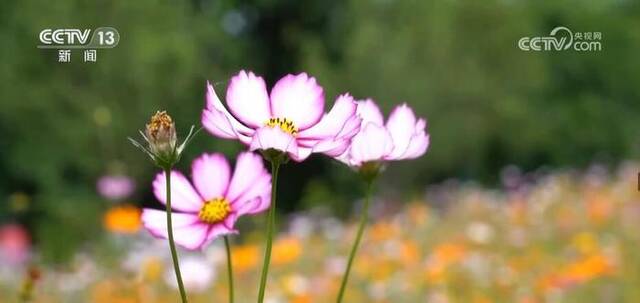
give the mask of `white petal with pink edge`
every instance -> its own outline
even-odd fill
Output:
[[[353,119],[356,114],[357,105],[353,99],[349,94],[343,94],[338,97],[332,108],[328,113],[324,115],[318,123],[310,128],[299,132],[297,139],[303,141],[317,141],[328,138],[337,136],[343,129],[348,120]],[[312,144],[306,145],[311,147]]]
[[[195,187],[205,201],[217,198],[223,198],[227,190],[229,184],[230,174],[230,168],[227,160],[221,153],[207,154],[206,153],[192,161],[192,176]]]
[[[253,181],[251,187],[248,188],[231,203],[232,211],[236,212],[240,215],[247,214],[253,214],[265,209],[270,205],[270,198],[265,201],[259,199],[266,197],[270,197],[271,193],[271,177],[269,174],[265,174]]]
[[[377,104],[371,99],[367,99],[362,101],[358,101],[358,107],[357,112],[358,116],[362,118],[363,123],[373,122],[378,125],[384,125],[384,119],[381,111]]]
[[[204,245],[209,233],[210,226],[201,222],[195,214],[172,213],[172,222],[174,238],[175,243],[189,250],[195,250],[199,249]],[[165,239],[168,238],[166,216],[166,212],[153,209],[144,209],[141,216],[142,223],[149,232],[156,237]]]
[[[246,125],[255,128],[259,128],[272,116],[271,113],[269,98],[264,80],[251,72],[240,71],[237,75],[232,78],[228,87],[226,97],[226,101],[233,115]]]
[[[264,166],[264,162],[261,156],[258,154],[250,152],[243,152],[238,155],[233,174],[227,191],[225,196],[232,205],[241,195],[252,188],[255,183],[266,175],[270,177]]]
[[[283,131],[278,127],[270,127],[263,127],[257,130],[251,141],[249,149],[252,151],[274,149],[288,154],[293,158],[298,157],[298,147],[295,138],[290,134]]]
[[[324,109],[324,93],[322,87],[318,85],[315,78],[308,76],[305,72],[297,75],[288,75],[279,80],[274,86],[270,94],[272,115],[277,118],[286,118],[294,122],[299,131],[306,129],[316,124],[322,116]]]
[[[186,212],[197,213],[200,209],[203,203],[202,197],[197,193],[188,180],[183,174],[177,171],[171,171],[171,185],[172,209]],[[166,204],[166,185],[165,172],[161,173],[158,173],[153,183],[153,190],[156,197],[162,204]]]
[[[353,138],[350,151],[350,161],[356,165],[359,165],[365,162],[372,161],[377,161],[381,160],[393,150],[393,141],[391,136],[385,128],[369,121],[363,128],[358,135]]]
[[[394,109],[391,113],[386,125],[386,127],[393,139],[393,151],[389,154],[389,158],[393,159],[400,158],[406,151],[408,149],[411,138],[415,134],[416,118],[412,110],[406,104],[402,104]]]
[[[248,142],[248,136],[253,135],[254,130],[239,122],[224,106],[216,94],[212,85],[207,81],[206,103],[206,107],[203,111],[202,116],[202,123],[205,128],[214,135],[224,138],[231,139],[235,139],[237,138],[244,142]]]

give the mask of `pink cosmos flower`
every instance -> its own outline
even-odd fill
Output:
[[[268,209],[270,204],[271,184],[271,176],[264,167],[262,158],[258,155],[250,152],[243,152],[239,156],[232,176],[229,164],[223,154],[204,154],[192,162],[192,170],[193,186],[185,176],[177,171],[172,171],[171,180],[172,208],[173,229],[175,242],[188,250],[196,250],[205,246],[218,236],[238,233],[233,227],[239,216],[256,214]],[[167,238],[166,211],[152,209],[144,209],[142,215],[143,225],[156,237]],[[166,204],[166,196],[165,177],[164,173],[159,173],[153,183],[154,194],[161,203]]]
[[[110,200],[120,200],[128,197],[132,194],[135,189],[135,182],[130,178],[126,176],[122,175],[105,175],[98,180],[96,185],[98,193],[103,197]]]
[[[251,151],[273,149],[286,153],[295,161],[303,161],[312,153],[324,153],[334,157],[343,153],[347,148],[351,139],[360,128],[360,120],[356,114],[357,105],[349,94],[344,94],[338,97],[333,107],[328,113],[324,113],[324,93],[322,87],[317,84],[315,78],[309,76],[305,73],[285,76],[276,83],[269,94],[263,79],[250,72],[241,71],[232,78],[227,89],[226,102],[229,110],[224,106],[217,96],[212,85],[207,82],[206,107],[201,115],[204,128],[214,135],[222,138],[237,139],[249,146]]]
[[[0,263],[4,263],[8,265],[19,265],[24,263],[29,259],[31,244],[31,240],[26,229],[20,225],[16,224],[8,224],[0,227]]]
[[[425,153],[429,145],[429,134],[425,133],[426,122],[423,118],[417,119],[412,109],[405,104],[398,106],[392,111],[386,124],[384,122],[383,116],[379,108],[372,99],[358,101],[357,113],[362,119],[362,127],[358,134],[353,138],[350,146],[346,152],[338,157],[339,160],[351,166],[359,167],[368,162],[379,162],[417,158]]]

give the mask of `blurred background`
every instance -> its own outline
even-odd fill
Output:
[[[38,262],[63,266],[81,250],[108,251],[112,241],[107,214],[116,207],[158,207],[149,186],[157,169],[125,139],[135,137],[153,112],[164,109],[171,113],[183,137],[192,123],[199,126],[206,80],[214,82],[219,96],[224,96],[228,79],[243,68],[264,76],[269,86],[287,73],[309,72],[324,88],[328,108],[339,93],[349,92],[358,98],[373,97],[387,114],[395,103],[408,102],[427,121],[432,143],[427,154],[418,160],[390,164],[379,184],[377,195],[394,209],[413,201],[446,215],[450,195],[469,186],[506,193],[545,176],[570,172],[578,184],[595,169],[606,183],[615,180],[610,176],[640,156],[640,84],[640,3],[634,0],[553,2],[505,0],[475,1],[326,0],[188,1],[26,1],[1,1],[0,6],[0,224],[36,253]],[[285,218],[302,212],[350,221],[362,193],[358,178],[345,166],[318,155],[299,165],[286,165],[281,173],[279,212]],[[56,50],[37,49],[39,32],[46,28],[92,28],[112,25],[122,36],[117,48],[98,50],[96,63],[82,63],[81,53],[73,53],[71,63],[58,63]],[[522,36],[546,36],[555,26],[565,26],[576,32],[602,32],[602,50],[593,52],[562,51],[524,52],[516,46]],[[231,157],[244,148],[238,142],[221,140],[201,131],[178,167],[187,173],[191,160],[202,152],[221,151]],[[630,169],[626,179],[619,179],[635,193],[635,173]]]

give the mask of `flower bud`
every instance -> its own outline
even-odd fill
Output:
[[[185,139],[178,145],[175,125],[171,117],[164,111],[158,111],[152,116],[150,121],[146,126],[145,132],[141,131],[139,132],[147,143],[147,147],[129,136],[129,141],[137,148],[149,156],[156,165],[164,169],[169,169],[175,165],[180,159],[181,155],[186,147],[197,133],[201,129],[195,130],[195,126],[191,126],[190,130]]]
[[[151,118],[150,122],[146,125],[146,129],[145,133],[149,144],[149,150],[154,154],[164,158],[171,158],[176,149],[177,139],[175,125],[170,116],[164,111],[157,111]]]

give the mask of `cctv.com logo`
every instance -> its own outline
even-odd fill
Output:
[[[600,51],[602,50],[602,32],[576,32],[574,33],[566,27],[561,26],[553,29],[548,36],[539,37],[522,37],[518,42],[518,47],[524,51],[563,51],[571,49],[581,52]]]

